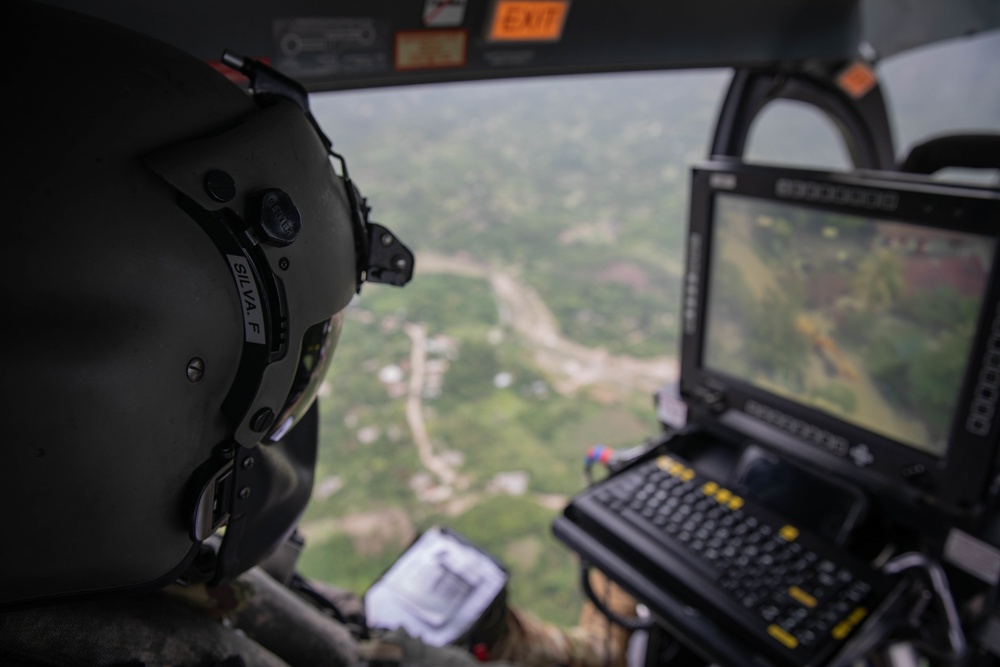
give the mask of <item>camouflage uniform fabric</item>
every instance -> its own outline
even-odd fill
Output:
[[[492,667],[517,667],[504,662],[494,662],[484,663],[479,661],[471,653],[456,647],[437,647],[428,645],[410,636],[401,630],[395,630],[361,643],[360,649],[368,667],[482,667],[485,663]]]
[[[346,627],[257,567],[228,584],[211,588],[203,586],[171,586],[162,592],[81,602],[66,603],[0,613],[0,665],[86,667],[269,667],[328,666],[361,667],[473,667],[484,664],[462,648],[429,646],[399,630],[380,634],[368,641],[357,642]],[[493,667],[623,667],[628,632],[611,624],[589,604],[582,613],[580,626],[568,629],[557,628],[516,607],[507,607],[507,632],[492,648],[488,663]],[[634,614],[634,600],[608,584],[608,605],[623,615]]]
[[[0,614],[0,665],[91,667],[285,667],[307,666],[354,667],[362,663],[358,644],[345,627],[279,583],[257,567],[228,584],[210,588],[201,585],[171,586],[160,592],[82,602],[62,603]]]
[[[206,619],[204,614],[182,602],[161,594],[153,594],[60,604],[0,613],[0,665],[82,667],[174,667],[179,666],[220,667],[237,655],[245,667],[288,667],[285,662],[230,626]]]
[[[582,611],[578,624],[571,628],[564,628],[542,621],[528,611],[512,606],[508,610],[508,634],[494,650],[493,657],[524,667],[625,667],[626,653],[631,632],[611,622],[588,601]],[[590,575],[591,586],[611,610],[624,617],[636,617],[636,604],[634,599],[607,579],[595,569]]]
[[[583,608],[578,626],[563,628],[543,621],[533,614],[515,606],[508,606],[506,613],[506,633],[490,650],[489,666],[512,665],[519,667],[625,667],[627,647],[631,632],[611,622],[589,602]],[[397,631],[362,645],[362,652],[374,665],[440,665],[444,667],[457,667],[480,664],[468,652],[451,649],[434,649]],[[634,599],[608,580],[600,572],[592,571],[591,584],[610,609],[625,617],[636,617],[636,604]]]

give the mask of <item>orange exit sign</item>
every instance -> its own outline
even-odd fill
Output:
[[[495,7],[489,37],[490,41],[558,41],[562,35],[563,28],[570,4],[568,0],[497,0]]]

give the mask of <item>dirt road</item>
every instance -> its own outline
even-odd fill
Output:
[[[423,412],[422,396],[426,362],[426,327],[421,324],[407,323],[404,328],[412,343],[410,358],[411,368],[406,407],[406,417],[418,452],[418,456],[424,468],[437,477],[441,484],[450,487],[456,479],[456,473],[446,461],[435,454],[432,442],[428,433]]]
[[[622,394],[638,390],[650,393],[678,376],[676,361],[670,358],[640,359],[623,355],[613,355],[600,348],[588,348],[562,335],[558,322],[537,291],[519,280],[510,270],[477,262],[470,258],[459,256],[450,257],[420,254],[417,264],[419,273],[442,273],[485,279],[490,283],[502,323],[530,347],[535,361],[548,376],[556,390],[569,395],[585,387],[596,386]],[[429,496],[425,501],[440,503],[445,513],[453,516],[461,514],[484,499],[488,494],[468,492],[462,482],[467,481],[446,457],[435,451],[423,414],[423,388],[425,380],[427,331],[425,325],[409,323],[403,329],[411,340],[410,374],[406,400],[406,417],[423,468],[436,479],[429,491],[439,496],[434,502]],[[311,537],[321,541],[335,533],[344,532],[351,536],[360,552],[367,553],[384,543],[386,519],[382,512],[368,512],[341,518],[312,521],[300,527]],[[533,499],[544,508],[558,510],[568,501],[565,496],[532,494]],[[403,520],[396,519],[403,534],[411,534],[414,528],[404,513]]]
[[[676,379],[678,371],[676,359],[666,357],[641,359],[625,355],[614,355],[601,348],[586,347],[564,336],[555,317],[536,290],[518,279],[510,270],[481,263],[467,257],[421,254],[417,259],[417,273],[444,273],[489,279],[503,325],[511,329],[531,347],[534,360],[550,378],[555,389],[561,393],[572,394],[584,387],[597,385],[625,392],[637,390],[652,393],[661,386]]]

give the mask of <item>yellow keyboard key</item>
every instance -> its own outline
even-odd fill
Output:
[[[791,586],[788,591],[789,595],[794,599],[805,606],[813,609],[817,604],[817,600],[811,595],[797,586]]]
[[[836,626],[835,626],[831,632],[832,637],[838,640],[844,639],[849,633],[853,626],[847,621],[843,621]]]
[[[795,649],[798,645],[798,639],[779,626],[775,624],[768,625],[767,631],[769,635],[783,644],[790,649]]]
[[[798,537],[799,533],[798,529],[793,526],[789,525],[785,525],[780,529],[779,534],[782,538],[789,542],[794,541]]]
[[[710,481],[705,483],[702,488],[703,492],[707,495],[714,495],[719,488],[718,483]]]

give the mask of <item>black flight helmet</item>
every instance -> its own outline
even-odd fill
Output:
[[[316,443],[315,394],[335,347],[346,308],[365,280],[404,285],[413,273],[413,256],[388,230],[368,220],[368,207],[311,115],[304,89],[261,63],[227,53],[223,60],[246,75],[249,86],[238,86],[200,60],[152,39],[85,16],[37,5],[16,4],[6,17],[8,42],[4,167],[7,192],[2,279],[5,312],[2,391],[6,420],[0,478],[0,536],[0,606],[87,594],[152,588],[198,572],[211,581],[223,581],[256,564],[290,535],[311,493]],[[221,550],[206,550],[223,533]]]

